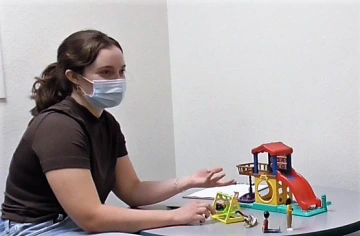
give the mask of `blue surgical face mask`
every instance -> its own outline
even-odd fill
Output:
[[[99,109],[114,107],[120,104],[124,97],[125,92],[126,88],[126,80],[123,78],[111,80],[97,80],[91,81],[83,76],[83,78],[87,81],[93,85],[93,94],[87,94],[83,91],[85,95],[84,95],[88,102],[95,107]]]

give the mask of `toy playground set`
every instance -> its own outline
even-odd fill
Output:
[[[237,165],[238,170],[240,175],[245,175],[249,176],[250,184],[249,193],[240,197],[239,201],[242,207],[255,209],[272,212],[286,213],[286,207],[285,202],[289,197],[292,201],[294,210],[293,215],[308,217],[327,212],[327,206],[332,203],[326,201],[326,195],[322,195],[320,200],[315,194],[309,182],[292,167],[292,157],[293,149],[281,142],[266,143],[252,149],[253,159],[254,163],[248,163]],[[264,181],[267,185],[268,194],[263,196],[260,194],[259,187]],[[260,153],[267,153],[268,159],[267,163],[260,163],[258,157]],[[252,190],[251,176],[255,178],[255,190],[253,194]],[[292,200],[294,196],[296,201]]]
[[[286,201],[291,200],[292,212],[291,214],[296,216],[309,217],[327,212],[327,207],[332,204],[326,200],[326,195],[322,195],[320,200],[315,194],[309,182],[292,167],[292,157],[293,149],[281,142],[274,142],[264,144],[252,149],[253,159],[253,163],[237,164],[239,174],[249,176],[249,193],[239,197],[236,191],[233,196],[218,192],[213,202],[213,206],[217,212],[212,218],[227,224],[229,223],[244,222],[247,227],[251,227],[257,224],[257,219],[250,215],[245,215],[240,208],[249,208],[259,210],[266,212],[273,212],[287,214],[287,208]],[[260,163],[258,158],[260,153],[267,153],[267,163]],[[267,183],[267,194],[260,195],[263,190],[259,190],[259,185]],[[256,180],[252,185],[252,178]],[[256,187],[253,192],[253,185]]]

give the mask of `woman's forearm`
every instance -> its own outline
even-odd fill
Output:
[[[173,179],[162,181],[141,181],[134,187],[131,202],[131,206],[141,206],[155,204],[165,200],[177,194],[190,188],[191,184],[189,178],[185,177],[186,178],[181,178]]]
[[[87,223],[83,229],[89,233],[117,232],[131,233],[135,233],[145,229],[148,229],[162,227],[176,225],[177,223],[173,211],[157,210],[146,210],[126,209],[107,205],[103,205],[94,211],[94,217],[88,220]]]

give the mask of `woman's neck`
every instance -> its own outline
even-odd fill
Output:
[[[98,109],[94,107],[81,95],[76,91],[73,91],[71,95],[71,96],[75,101],[89,110],[95,117],[100,118],[100,115],[101,117],[103,111],[102,109]]]

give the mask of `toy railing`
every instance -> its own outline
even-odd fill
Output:
[[[252,175],[254,172],[254,163],[244,163],[246,164],[241,164],[237,165],[238,171],[240,176],[241,175]]]
[[[259,163],[258,166],[258,170],[260,174],[263,173],[268,173],[268,164],[266,163]]]
[[[241,175],[254,175],[254,163],[243,163],[245,164],[241,164],[237,165],[238,171],[240,176]],[[263,174],[268,173],[268,164],[266,163],[258,163],[258,170],[259,174]]]

